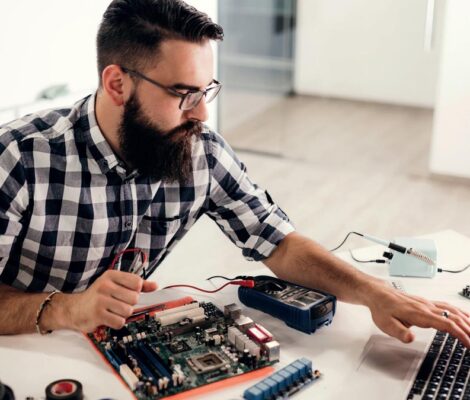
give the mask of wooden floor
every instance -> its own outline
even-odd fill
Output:
[[[240,149],[237,153],[247,166],[252,179],[268,190],[274,199],[288,214],[300,232],[331,248],[341,242],[347,232],[354,230],[389,239],[399,236],[413,236],[448,229],[452,229],[470,236],[470,183],[431,177],[428,168],[428,158],[432,126],[432,110],[341,100],[296,96],[278,102],[257,116],[237,127],[222,133],[233,147]],[[261,267],[261,265],[244,261],[239,250],[224,237],[212,221],[203,218],[183,240],[157,272],[157,279],[165,279],[166,272],[187,270],[201,277],[217,271],[219,264],[231,263],[235,273]],[[370,245],[358,238],[350,241],[351,248]]]

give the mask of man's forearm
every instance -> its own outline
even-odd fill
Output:
[[[278,247],[265,263],[279,278],[309,287],[316,288],[334,294],[339,300],[357,304],[367,304],[368,294],[373,290],[384,284],[381,280],[365,274],[346,263],[313,241],[297,233],[292,233],[285,237]]]
[[[8,334],[31,333],[36,331],[36,320],[37,312],[39,308],[48,295],[48,293],[25,293],[6,285],[0,284],[0,323],[0,334]],[[66,328],[73,328],[70,326],[67,310],[67,302],[71,300],[70,295],[59,293],[54,296],[52,300],[44,309],[41,315],[40,322],[40,327],[42,331],[52,330]]]

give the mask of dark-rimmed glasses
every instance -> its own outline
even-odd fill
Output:
[[[214,79],[209,87],[204,90],[197,90],[189,89],[186,93],[182,93],[172,87],[168,87],[159,83],[137,71],[121,66],[122,71],[144,80],[160,88],[165,90],[172,95],[181,98],[179,109],[183,111],[187,111],[193,109],[198,105],[202,98],[204,98],[206,103],[210,103],[218,94],[222,86],[221,83]]]

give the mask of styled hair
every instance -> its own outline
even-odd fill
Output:
[[[223,30],[221,26],[215,23],[204,13],[180,0],[113,0],[104,13],[97,35],[97,60],[100,85],[102,73],[107,66],[112,64],[123,65],[132,69],[144,68],[155,60],[162,42],[171,39],[176,39],[199,43],[206,39],[217,40],[223,40]]]

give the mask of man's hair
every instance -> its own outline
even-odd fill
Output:
[[[141,69],[146,67],[154,61],[162,42],[169,39],[178,39],[198,43],[206,39],[223,40],[223,30],[221,26],[215,23],[204,13],[180,0],[113,0],[104,13],[97,35],[97,57],[100,86],[103,69],[112,64],[123,65],[132,69]]]

